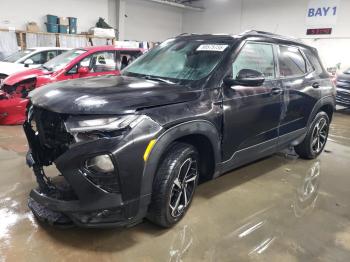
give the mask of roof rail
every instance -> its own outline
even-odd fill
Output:
[[[262,31],[256,30],[249,30],[244,32],[238,35],[241,36],[265,36],[279,39],[284,40],[292,41],[300,43],[302,43],[298,38],[290,37],[285,36],[269,32]]]
[[[175,37],[177,37],[187,35],[191,35],[191,33],[185,33],[187,32],[179,34]]]

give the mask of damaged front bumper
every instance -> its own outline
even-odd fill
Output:
[[[140,125],[146,125],[139,130],[136,128],[123,137],[101,138],[82,143],[71,144],[65,151],[52,144],[51,138],[59,139],[63,134],[48,134],[46,138],[41,136],[52,126],[55,130],[59,130],[59,123],[52,123],[44,129],[37,120],[34,128],[30,122],[26,121],[23,126],[29,143],[30,149],[27,155],[27,164],[33,168],[39,187],[30,192],[28,206],[38,219],[54,225],[69,225],[73,224],[83,227],[106,227],[125,226],[138,223],[145,217],[150,199],[150,195],[141,195],[141,184],[144,165],[143,152],[150,138],[143,134],[143,139],[133,140],[144,130],[150,130],[158,127],[152,123],[146,121]],[[114,167],[114,171],[107,175],[96,174],[86,167],[86,160],[103,155],[108,155],[112,160]],[[43,167],[55,164],[60,174],[59,176],[52,178],[47,177]],[[45,115],[45,120],[49,123],[51,118]],[[53,119],[59,119],[58,115]]]
[[[39,187],[31,191],[29,198],[28,205],[36,217],[41,220],[53,225],[69,225],[74,224],[85,227],[127,226],[125,225],[136,223],[136,214],[135,210],[139,207],[139,199],[131,201],[123,201],[121,192],[109,192],[103,189],[100,185],[93,182],[86,173],[82,172],[78,167],[67,167],[66,165],[68,158],[72,162],[79,163],[80,153],[75,157],[69,152],[56,162],[56,166],[63,171],[62,175],[52,178],[48,178],[42,173],[43,169],[35,164],[32,166],[38,181]],[[27,159],[33,159],[32,153],[28,151]],[[30,165],[34,163],[27,163]]]
[[[28,100],[27,99],[19,98],[11,98],[1,99],[1,96],[0,99],[0,125],[15,125],[22,124],[25,120],[25,113],[28,102]]]

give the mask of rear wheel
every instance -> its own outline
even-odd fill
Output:
[[[172,145],[163,159],[157,172],[155,178],[153,185],[152,201],[150,207],[148,217],[154,223],[163,227],[170,227],[178,222],[184,216],[190,205],[197,185],[199,174],[198,168],[199,164],[198,152],[193,146],[185,143],[176,143]]]
[[[329,128],[329,123],[330,123],[328,115],[323,111],[318,113],[313,121],[303,142],[294,148],[296,152],[301,158],[308,159],[313,159],[321,154],[326,144],[328,138]]]

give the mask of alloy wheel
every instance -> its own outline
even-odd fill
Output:
[[[313,130],[312,136],[312,140],[311,147],[312,151],[317,154],[321,152],[327,140],[328,134],[328,127],[327,120],[324,118],[320,118],[316,124]]]
[[[198,173],[197,161],[191,158],[187,158],[182,164],[180,168],[177,176],[174,181],[172,186],[169,206],[171,215],[172,217],[176,218],[182,215],[191,201],[193,196],[197,181]]]

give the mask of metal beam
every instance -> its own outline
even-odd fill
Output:
[[[157,3],[162,4],[179,8],[188,10],[197,11],[203,11],[206,10],[202,7],[196,7],[183,4],[171,1],[165,0],[146,0],[148,1]]]

